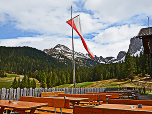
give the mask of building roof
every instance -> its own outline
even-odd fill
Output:
[[[142,28],[139,32],[137,36],[138,37],[145,36],[152,35],[152,27],[148,27],[146,28]]]
[[[148,54],[152,53],[152,27],[146,27],[148,28],[143,28],[141,29],[136,37],[137,38],[143,39],[142,40],[144,49],[144,53],[147,54]]]

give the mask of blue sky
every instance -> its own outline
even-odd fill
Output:
[[[152,7],[151,8],[152,0],[91,0],[0,0],[0,46],[28,46],[36,48],[41,50],[53,48],[56,44],[62,44],[72,49],[71,32],[71,27],[65,22],[71,18],[71,4],[73,8],[73,17],[80,14],[83,36],[88,46],[94,55],[106,57],[111,56],[117,57],[119,51],[127,51],[129,47],[130,42],[130,38],[136,36],[141,28],[148,26],[147,18],[149,16],[151,27]],[[79,37],[74,30],[74,44],[75,50],[83,53],[87,53],[83,46]]]

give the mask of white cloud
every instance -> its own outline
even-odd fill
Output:
[[[72,49],[72,43],[71,38],[67,38],[63,37],[61,38],[57,38],[57,36],[39,36],[37,37],[20,37],[16,39],[0,39],[0,45],[3,46],[27,46],[39,49],[40,50],[53,48],[54,46],[58,44],[62,44]],[[101,45],[96,43],[91,40],[89,40],[85,39],[86,43],[93,53],[94,55],[106,57],[109,56],[114,56],[116,57],[119,51],[122,50],[127,51],[127,50],[129,47],[130,40],[122,41],[107,45]],[[83,46],[81,39],[74,39],[74,47],[75,51],[81,52],[83,53],[87,53],[84,47]]]
[[[73,8],[73,17],[80,13],[82,29],[84,36],[88,35],[95,35],[95,37],[91,39],[85,38],[86,43],[94,55],[106,57],[109,56],[114,56],[116,57],[119,51],[127,51],[129,47],[130,38],[137,35],[141,27],[147,24],[147,15],[151,20],[152,12],[151,14],[152,6],[151,8],[152,0],[87,0],[83,0],[84,6],[85,7],[81,9],[89,10],[92,14],[87,13],[83,11],[77,12],[78,8],[74,1],[82,1],[80,0],[21,0],[0,0],[0,27],[7,23],[8,24],[13,23],[14,27],[20,30],[28,32],[33,31],[37,33],[42,34],[42,36],[26,37],[21,36],[14,39],[0,39],[0,45],[7,46],[27,46],[34,47],[41,50],[46,49],[52,48],[58,44],[62,44],[68,46],[71,50],[72,48],[71,38],[67,38],[66,36],[71,36],[71,27],[65,22],[71,18],[71,12],[70,10],[72,4]],[[75,50],[80,52],[87,53],[82,44],[81,39],[74,39]],[[76,32],[74,32],[74,37],[78,36]],[[106,43],[108,45],[102,45]]]
[[[106,29],[104,30],[106,31],[101,32],[96,36],[92,39],[96,41],[94,42],[100,42],[100,44],[107,43],[112,43],[122,41],[128,40],[133,37],[136,36],[137,36],[137,35],[139,31],[142,27],[143,26],[131,25],[130,24],[130,28],[128,25],[123,25],[121,26],[113,27]]]
[[[151,3],[152,5],[152,1],[150,0],[87,0],[85,4],[85,8],[94,12],[94,17],[99,18],[101,22],[107,22],[112,24],[113,23],[118,22],[129,19],[130,18],[136,15],[139,15],[144,14],[150,16],[152,16],[152,13],[150,11],[152,10]]]
[[[65,34],[64,32],[69,29],[69,27],[66,23],[67,20],[71,18],[70,17],[71,12],[67,9],[70,9],[71,5],[75,6],[73,3],[74,0],[58,1],[60,0],[53,1],[55,0],[45,0],[45,3],[44,0],[35,0],[37,1],[31,0],[12,0],[7,0],[5,1],[0,1],[0,13],[3,13],[9,15],[6,17],[3,16],[4,19],[15,21],[15,27],[19,29],[26,30],[38,31],[39,33],[56,34]]]

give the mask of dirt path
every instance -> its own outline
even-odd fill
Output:
[[[123,84],[123,86],[128,87],[135,87],[130,84]]]
[[[108,79],[110,80],[106,80],[95,82],[94,83],[94,84],[89,87],[104,87],[104,85],[115,81],[118,79]]]

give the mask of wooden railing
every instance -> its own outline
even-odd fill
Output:
[[[41,92],[50,92],[61,91],[65,91],[65,94],[85,94],[89,92],[99,93],[103,93],[107,91],[116,91],[123,90],[125,89],[126,90],[128,89],[139,90],[141,95],[141,93],[145,93],[145,89],[144,87],[140,88],[123,87],[122,87],[106,88],[102,87],[104,88],[34,88],[36,89],[29,88],[19,89],[21,88],[14,89],[12,88],[8,89],[4,88],[0,89],[0,99],[3,100],[19,100],[20,96],[32,96],[39,97],[41,96]]]

